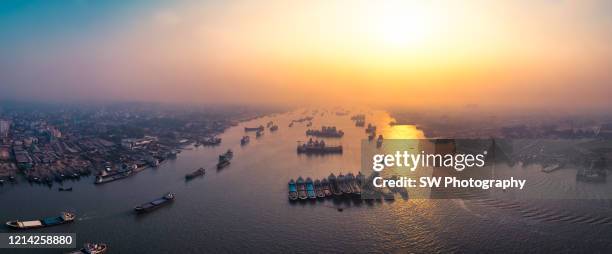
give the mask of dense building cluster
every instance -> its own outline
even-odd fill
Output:
[[[213,137],[237,122],[258,115],[253,109],[212,109],[190,108],[153,105],[138,105],[129,104],[118,106],[69,106],[63,105],[39,106],[5,105],[0,107],[0,181],[15,181],[22,176],[29,181],[48,184],[91,174],[104,175],[128,169],[136,171],[155,166],[167,159],[172,158],[186,145]]]

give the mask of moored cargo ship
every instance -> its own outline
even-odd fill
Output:
[[[64,224],[66,223],[73,222],[76,217],[75,213],[66,212],[62,212],[61,216],[51,217],[45,218],[40,220],[26,221],[21,221],[17,220],[11,221],[6,222],[6,225],[11,228],[18,229],[28,229],[35,228],[46,227]]]
[[[288,185],[289,190],[288,197],[290,201],[294,201],[298,199],[298,196],[297,187],[295,182],[292,178],[288,184]]]
[[[334,126],[322,126],[320,130],[316,130],[310,129],[306,131],[306,135],[310,136],[323,137],[331,137],[338,138],[342,137],[345,133],[341,130],[339,130]]]
[[[168,204],[175,199],[175,195],[176,194],[168,192],[170,193],[167,193],[162,197],[147,203],[145,203],[135,207],[134,210],[138,213],[143,213],[148,212],[160,207]]]

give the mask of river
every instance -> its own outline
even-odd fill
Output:
[[[296,154],[296,141],[305,140],[306,123],[297,123],[288,128],[291,119],[303,117],[302,110],[255,119],[230,128],[220,136],[223,141],[221,146],[190,148],[181,152],[177,159],[168,161],[156,168],[146,170],[132,177],[103,185],[93,185],[93,177],[63,183],[74,188],[74,192],[57,192],[57,183],[52,190],[43,185],[31,185],[23,181],[16,185],[6,184],[0,188],[0,220],[33,219],[55,215],[64,210],[77,212],[76,223],[28,231],[33,232],[75,232],[79,247],[85,242],[103,242],[109,244],[109,253],[123,253],[318,252],[505,252],[548,251],[612,252],[612,225],[605,220],[591,219],[594,212],[610,214],[610,202],[560,200],[523,202],[515,204],[492,200],[401,200],[379,202],[325,201],[289,203],[287,197],[287,183],[291,178],[304,177],[323,178],[332,173],[357,173],[360,166],[360,141],[366,137],[363,128],[356,128],[348,116],[337,116],[331,111],[323,116],[316,114],[312,128],[328,125],[335,125],[346,133],[342,139],[328,139],[327,144],[343,144],[343,155],[309,156]],[[423,138],[425,134],[414,126],[387,126],[392,119],[385,111],[373,111],[367,114],[367,122],[374,122],[386,138]],[[175,192],[177,197],[174,203],[146,215],[135,215],[132,210],[134,206],[158,197],[169,191]],[[281,127],[276,133],[267,131],[258,139],[251,133],[251,142],[245,146],[239,145],[245,126],[264,125],[272,120]],[[231,166],[219,171],[215,169],[216,157],[228,149],[235,151]],[[205,176],[185,183],[184,175],[200,167],[207,168]],[[21,250],[14,253],[61,253],[66,250]],[[556,216],[569,209],[575,209],[574,217]],[[3,226],[0,232],[9,232]],[[344,207],[340,213],[336,207]]]

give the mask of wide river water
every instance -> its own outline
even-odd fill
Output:
[[[296,141],[305,140],[306,123],[297,123],[289,129],[290,120],[303,117],[302,110],[250,120],[231,128],[221,135],[222,145],[215,147],[201,147],[185,150],[175,159],[126,179],[102,185],[93,185],[93,177],[63,183],[74,188],[74,192],[58,192],[56,183],[52,189],[22,181],[18,184],[0,186],[0,220],[33,219],[55,215],[64,210],[77,212],[76,223],[28,231],[33,232],[75,232],[79,247],[84,242],[105,242],[113,253],[325,252],[500,252],[612,252],[612,213],[609,201],[538,200],[514,202],[488,199],[482,200],[402,200],[378,202],[326,201],[289,203],[287,197],[287,183],[291,178],[304,177],[323,178],[332,173],[357,173],[360,166],[360,142],[365,136],[364,129],[355,127],[349,116],[338,116],[331,112],[324,115],[316,114],[312,128],[328,125],[335,125],[346,133],[342,139],[328,139],[327,144],[343,144],[343,155],[309,156],[296,154]],[[423,133],[414,126],[387,126],[392,118],[384,111],[372,111],[367,114],[367,122],[375,123],[386,138],[423,138]],[[133,206],[155,199],[168,191],[176,192],[175,203],[145,215],[134,215]],[[276,133],[267,131],[257,140],[251,132],[251,142],[245,146],[239,146],[246,126],[264,125],[272,120],[281,127]],[[216,157],[229,148],[235,152],[230,166],[219,171],[215,169]],[[204,177],[185,182],[184,175],[200,167],[208,169]],[[39,250],[13,251],[17,253],[62,253],[68,250]],[[1,227],[0,232],[10,232],[7,228]],[[336,207],[345,208],[340,213]]]

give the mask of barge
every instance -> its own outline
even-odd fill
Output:
[[[6,222],[6,226],[15,229],[26,229],[46,227],[59,225],[68,223],[73,222],[76,217],[75,213],[66,212],[62,212],[60,216],[44,218],[39,220],[25,221],[21,221],[17,220],[11,221]]]
[[[233,157],[233,153],[232,150],[228,149],[227,152],[221,155],[219,155],[219,160],[217,164],[217,169],[221,169],[229,165],[230,165],[230,161]]]
[[[134,210],[138,213],[142,213],[149,212],[167,204],[171,203],[175,198],[175,194],[170,192],[159,198],[157,199],[140,205],[135,207]]]
[[[193,172],[186,175],[185,176],[185,180],[192,180],[192,179],[197,177],[202,176],[205,174],[205,169],[203,168],[199,168]]]

